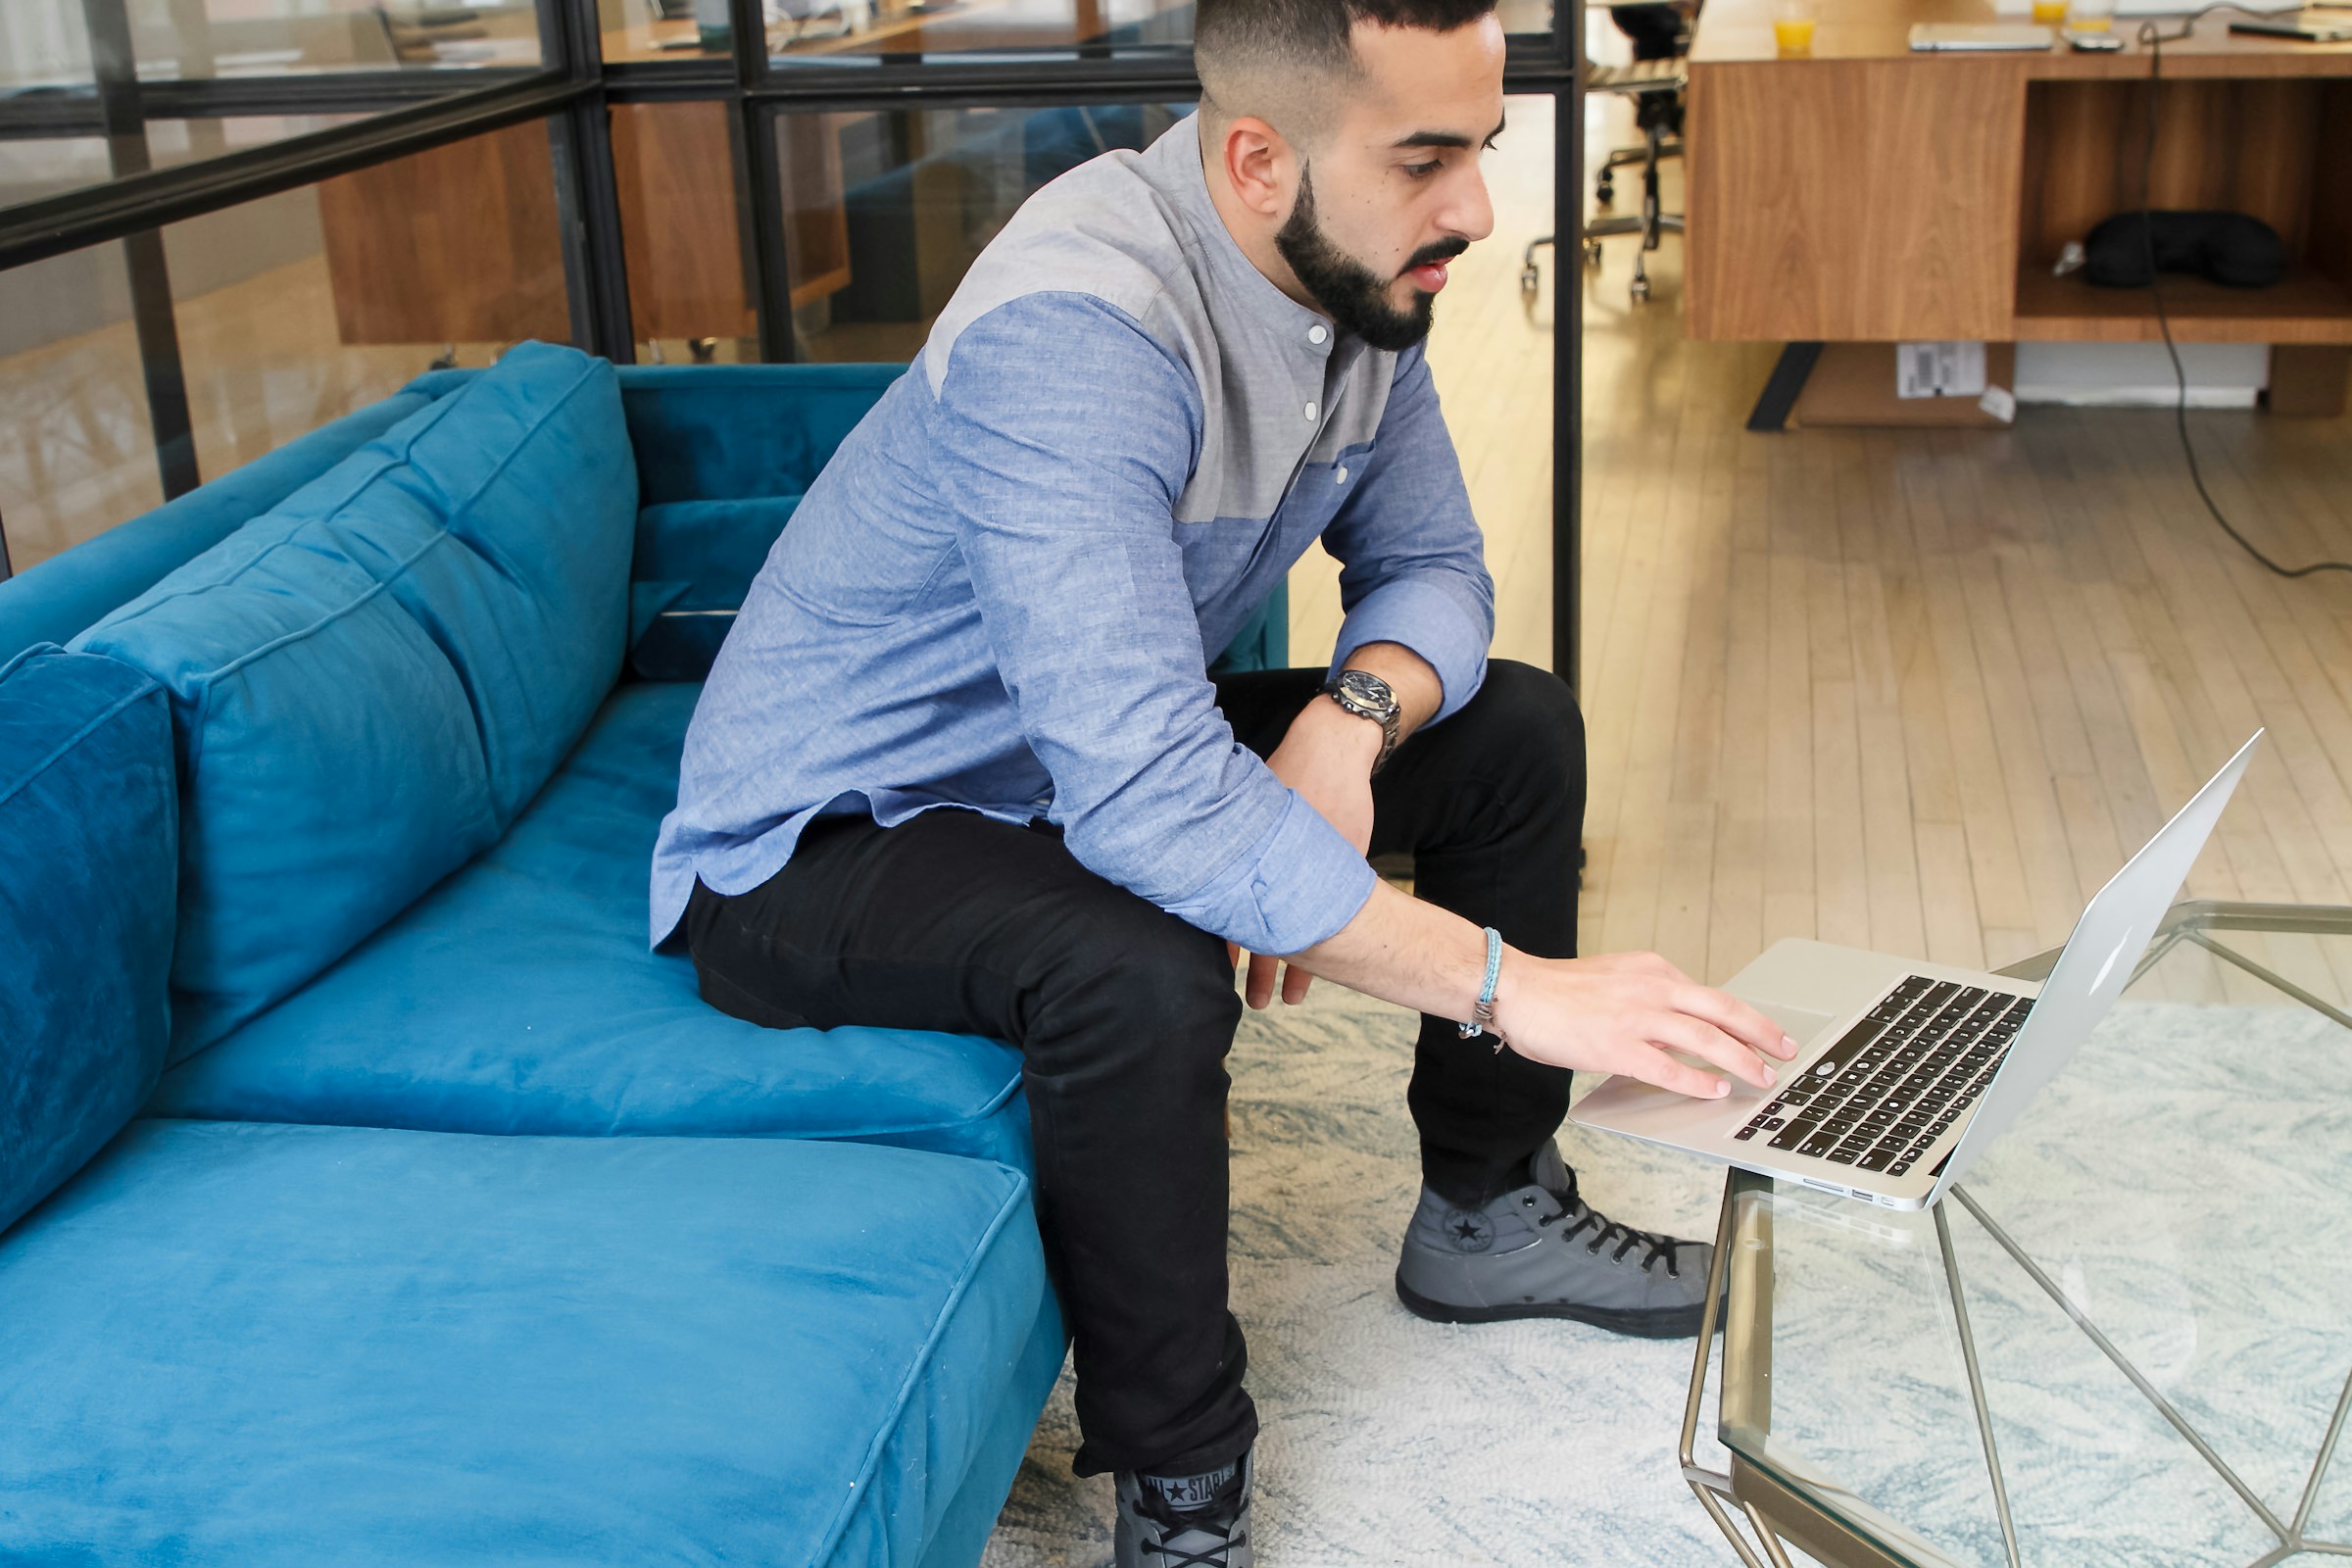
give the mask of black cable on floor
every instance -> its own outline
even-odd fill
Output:
[[[2215,522],[2257,563],[2279,577],[2295,579],[2326,571],[2352,572],[2352,563],[2327,560],[2292,568],[2281,565],[2257,547],[2230,521],[2209,491],[2195,454],[2186,419],[2188,392],[2184,368],[2169,321],[2160,274],[2155,264],[2151,187],[2158,127],[2158,98],[2161,86],[2161,45],[2190,37],[2197,20],[2217,11],[2247,9],[2231,3],[2205,6],[2183,18],[2177,32],[2163,33],[2153,21],[2142,23],[2136,36],[2151,60],[2139,208],[2151,298],[2177,382],[2176,422],[2179,441],[2196,492]]]

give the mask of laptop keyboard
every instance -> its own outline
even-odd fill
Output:
[[[1785,1085],[1734,1137],[1740,1141],[1768,1138],[1768,1147],[1899,1177],[1956,1121],[1989,1082],[2032,1006],[2032,999],[1915,976],[1907,977],[1798,1079]]]

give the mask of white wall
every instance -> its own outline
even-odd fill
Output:
[[[2021,402],[2098,406],[2175,406],[2179,385],[2163,343],[2019,343],[2017,349],[2015,393]],[[2252,408],[2269,380],[2269,348],[2265,344],[2180,344],[2179,348],[2192,408]]]

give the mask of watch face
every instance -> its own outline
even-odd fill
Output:
[[[1359,703],[1384,712],[1396,707],[1393,691],[1383,679],[1368,672],[1350,669],[1342,672],[1336,683],[1348,696]]]

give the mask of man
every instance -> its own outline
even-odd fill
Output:
[[[1574,1068],[1626,1073],[1695,1095],[1728,1088],[1666,1048],[1760,1084],[1794,1047],[1757,1013],[1647,955],[1573,959],[1575,862],[1585,792],[1580,719],[1562,683],[1527,666],[1487,662],[1493,586],[1420,346],[1449,260],[1492,228],[1478,156],[1501,126],[1503,39],[1489,0],[1200,0],[1196,30],[1202,108],[1141,154],[1107,154],[1039,191],[975,264],[914,365],[844,444],[772,552],[710,678],[654,860],[654,937],[682,927],[710,1002],[766,1025],[878,1025],[990,1033],[1019,1047],[1035,1138],[1038,1217],[1074,1345],[1082,1474],[1116,1472],[1118,1563],[1247,1564],[1251,1410],[1241,1331],[1226,1308],[1225,1059],[1240,1013],[1227,943],[1249,950],[1248,1001],[1298,1000],[1315,975],[1425,1013],[1410,1091],[1426,1180],[1396,1276],[1405,1305],[1440,1321],[1561,1315],[1649,1336],[1695,1333],[1707,1249],[1615,1225],[1585,1205],[1552,1145]],[[1337,688],[1315,669],[1210,679],[1204,667],[1317,539],[1344,564]],[[1410,850],[1419,898],[1379,882],[1365,857]]]

